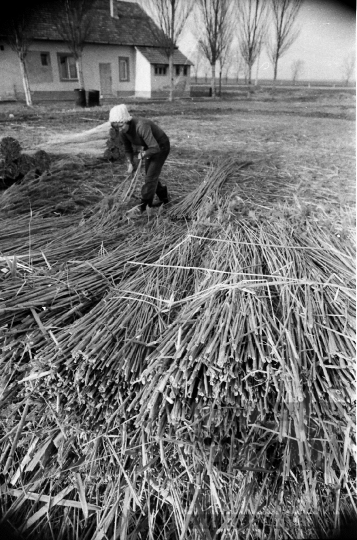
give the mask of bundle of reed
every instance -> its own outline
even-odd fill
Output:
[[[109,133],[109,137],[106,143],[106,149],[104,153],[103,157],[111,161],[116,161],[124,159],[124,151],[122,142],[119,135],[119,131],[112,128],[110,128]]]
[[[11,137],[5,137],[1,140],[0,147],[1,164],[0,168],[2,177],[4,181],[21,179],[32,171],[38,175],[49,169],[50,165],[50,157],[45,151],[41,150],[36,151],[32,156],[22,153],[20,143],[15,139]]]
[[[60,268],[28,274],[26,280],[13,278],[5,281],[1,294],[2,299],[0,315],[0,324],[4,330],[1,338],[4,349],[4,359],[16,361],[27,347],[26,342],[21,348],[18,343],[19,336],[28,334],[30,348],[36,350],[52,337],[44,329],[45,327],[56,335],[56,330],[81,317],[104,297],[109,289],[122,280],[125,275],[134,274],[140,267],[132,265],[127,265],[127,261],[133,258],[149,263],[154,262],[160,255],[163,249],[175,243],[182,234],[182,228],[172,227],[164,232],[158,225],[156,229],[144,232],[133,241],[121,246],[109,253],[87,261],[74,261]]]
[[[230,158],[214,166],[209,170],[205,178],[194,191],[189,193],[184,199],[175,204],[170,211],[170,215],[174,218],[188,217],[192,218],[196,216],[199,209],[203,203],[207,202],[207,198],[211,195],[213,191],[218,191],[231,175],[251,164],[251,162],[245,162],[241,163],[235,158]]]
[[[51,158],[47,152],[43,150],[39,149],[32,156],[32,162],[37,173],[41,175],[42,174],[50,169],[51,162]]]
[[[0,168],[2,181],[6,184],[10,181],[15,181],[19,177],[20,171],[18,163],[21,153],[21,146],[19,142],[12,137],[4,137],[0,143]]]
[[[86,409],[86,429],[92,429],[96,425],[100,425],[115,412],[126,417],[131,409],[127,402],[127,395],[134,391],[133,382],[140,376],[145,357],[155,346],[156,341],[167,326],[176,315],[177,308],[173,309],[171,305],[174,301],[179,302],[192,287],[191,278],[192,272],[189,267],[197,256],[197,249],[200,241],[188,243],[179,238],[179,242],[175,245],[168,244],[169,250],[157,259],[163,263],[168,264],[168,268],[153,268],[149,265],[140,271],[133,274],[128,272],[117,287],[113,288],[93,309],[70,327],[56,333],[56,342],[51,342],[36,355],[32,369],[39,371],[53,370],[53,378],[46,380],[43,390],[49,399],[53,400],[53,390],[60,386],[63,399],[63,418],[70,423],[74,417],[79,417],[84,428],[81,410]],[[188,269],[176,270],[177,263],[188,265]],[[76,394],[72,393],[74,380],[77,388]],[[136,268],[137,264],[129,266]],[[123,409],[123,402],[127,403]]]
[[[0,237],[1,253],[12,257],[25,258],[34,267],[42,268],[46,266],[53,270],[56,266],[61,265],[70,260],[85,260],[105,256],[108,252],[117,247],[119,243],[128,245],[133,242],[138,242],[142,233],[144,241],[151,236],[156,221],[148,222],[146,214],[140,219],[135,222],[125,219],[125,213],[128,208],[127,204],[116,200],[110,204],[111,197],[106,197],[93,207],[87,218],[83,215],[59,215],[54,218],[44,210],[26,216],[8,217],[1,220]]]
[[[108,134],[110,129],[110,122],[104,122],[104,123],[80,133],[69,133],[57,134],[49,137],[46,143],[41,144],[42,149],[53,154],[79,155],[102,156],[106,149],[106,142],[108,138]]]
[[[288,379],[292,378],[298,386],[289,390],[291,396],[301,395],[301,401],[307,398],[299,384],[302,375],[297,376],[301,369],[305,374],[303,378],[315,377],[320,370],[315,364],[319,363],[326,376],[324,363],[348,368],[353,357],[353,287],[351,281],[353,273],[353,259],[349,257],[344,260],[347,266],[336,261],[336,257],[323,251],[316,256],[316,245],[309,249],[298,244],[291,249],[289,237],[274,226],[269,233],[248,228],[245,232],[241,225],[239,232],[243,237],[230,233],[227,240],[215,249],[215,257],[210,259],[209,271],[205,280],[197,279],[199,286],[180,318],[175,323],[177,340],[173,339],[172,328],[167,330],[168,335],[147,360],[149,365],[143,376],[144,395],[141,399],[142,407],[136,422],[149,421],[154,409],[156,418],[167,416],[167,402],[174,401],[180,411],[175,411],[173,423],[179,418],[183,420],[191,417],[193,401],[197,395],[202,396],[203,404],[208,400],[214,402],[218,409],[236,405],[239,400],[248,416],[258,409],[262,416],[267,409],[267,389],[272,390],[274,400],[279,390],[265,375],[259,383],[261,398],[251,395],[251,384],[257,384],[255,375],[250,379],[249,370],[261,374],[267,371],[265,364],[278,362],[278,370],[285,369],[285,364],[297,360],[301,368],[286,367]],[[341,383],[330,384],[334,378],[333,371],[319,392],[327,393],[330,386],[340,390]],[[341,390],[343,398],[349,401],[352,381],[351,373],[346,377],[349,385]],[[168,377],[168,365],[172,371],[165,392],[154,392]],[[330,262],[329,272],[325,273],[321,261]],[[240,378],[241,364],[245,355],[248,360]],[[348,363],[346,367],[340,358],[339,350]],[[279,247],[278,251],[269,248],[271,242]],[[157,411],[157,400],[161,402],[162,412]],[[249,271],[240,271],[241,267],[248,267]],[[298,251],[305,250],[303,258]],[[330,268],[337,277],[331,277]],[[279,352],[279,342],[284,352]],[[288,404],[287,393],[283,399]],[[240,342],[240,336],[248,336]],[[199,416],[203,407],[198,407]],[[239,244],[239,255],[235,252]]]
[[[46,211],[25,215],[14,216],[0,218],[0,240],[1,254],[22,257],[27,257],[28,261],[33,261],[41,255],[41,249],[53,242],[57,235],[64,237],[74,225],[78,231],[78,216],[73,215],[55,216],[52,214],[48,215]],[[40,258],[36,259],[40,262]]]
[[[3,194],[0,200],[0,212],[9,216],[16,215],[37,211],[45,208],[48,213],[53,212],[65,212],[65,207],[67,211],[75,212],[80,208],[94,204],[103,198],[103,193],[97,188],[86,181],[90,176],[90,172],[58,170],[52,173],[45,172],[38,177],[28,178],[14,184]]]
[[[190,227],[162,222],[138,236],[136,244],[121,247],[100,259],[68,265],[65,272],[33,279],[34,289],[20,282],[1,293],[7,306],[0,325],[9,324],[0,369],[4,385],[2,417],[11,431],[1,439],[0,456],[8,478],[27,486],[27,492],[59,497],[73,479],[76,496],[71,492],[70,514],[78,539],[133,536],[139,532],[170,538],[172,527],[178,537],[202,538],[220,534],[234,538],[237,530],[251,540],[263,535],[312,537],[322,530],[327,534],[338,525],[338,512],[356,513],[353,493],[354,307],[354,247],[348,235],[341,243],[334,233],[319,222],[260,219],[238,216],[229,209],[229,204],[212,195],[202,197],[195,213],[206,216],[211,203],[210,223],[192,222]],[[40,515],[22,497],[9,508],[13,511],[21,505],[29,528],[34,531]],[[54,530],[63,515],[58,504],[39,510],[49,515],[42,531]],[[52,312],[32,313],[42,305],[52,308]],[[8,497],[17,497],[6,482]],[[15,339],[18,330],[27,338]],[[89,301],[83,293],[97,295]],[[75,511],[89,518],[81,521]],[[44,294],[49,289],[49,305]]]
[[[21,146],[18,140],[17,140],[12,137],[5,137],[1,139],[0,146],[0,154],[5,163],[9,163],[16,160],[20,157],[21,153]]]

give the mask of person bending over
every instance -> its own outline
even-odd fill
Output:
[[[134,154],[138,153],[139,160],[142,159],[145,166],[145,182],[141,190],[141,203],[139,208],[134,208],[131,212],[139,214],[145,211],[147,207],[152,207],[155,194],[156,192],[161,204],[169,203],[167,187],[161,184],[159,180],[160,173],[170,151],[170,142],[168,137],[162,129],[149,119],[131,116],[128,111],[126,105],[122,104],[114,107],[110,110],[109,121],[114,129],[119,131],[120,137],[124,147],[126,158],[128,162],[128,172],[131,173],[134,169]],[[138,146],[144,148],[144,150],[137,151]]]

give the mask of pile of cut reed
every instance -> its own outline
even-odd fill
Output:
[[[70,133],[53,135],[46,140],[46,143],[40,144],[41,148],[53,154],[70,155],[74,155],[103,156],[106,149],[106,144],[110,127],[110,122],[104,122],[104,123],[79,133]]]
[[[10,185],[20,179],[31,173],[35,176],[39,176],[40,175],[49,169],[51,160],[49,155],[43,150],[38,150],[32,155],[22,153],[20,144],[18,140],[12,137],[3,137],[0,142],[0,181],[6,186]]]
[[[91,182],[92,171],[79,166],[74,171],[73,161],[67,164],[63,159],[62,164],[58,162],[52,171],[46,171],[39,176],[35,174],[33,178],[25,177],[22,181],[14,184],[3,193],[0,199],[0,213],[5,216],[16,216],[45,209],[48,214],[52,212],[61,214],[77,212],[87,206],[95,204],[103,198],[102,183]]]
[[[1,414],[0,459],[6,476],[2,489],[5,518],[34,537],[40,533],[63,538],[71,534],[77,539],[126,538],[215,538],[266,538],[309,538],[337,531],[343,516],[356,516],[354,437],[354,378],[355,250],[351,237],[338,238],[332,226],[304,214],[287,220],[281,210],[273,218],[244,211],[218,196],[218,187],[237,165],[232,162],[211,171],[191,201],[179,202],[173,213],[194,218],[188,224],[160,218],[154,227],[137,230],[136,238],[101,256],[32,274],[26,280],[7,274],[0,321],[3,332],[0,375],[3,385]],[[111,220],[96,214],[105,231],[109,230]]]

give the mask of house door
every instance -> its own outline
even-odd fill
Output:
[[[106,96],[112,96],[112,81],[111,64],[109,63],[99,63],[100,84],[101,94],[101,95]]]

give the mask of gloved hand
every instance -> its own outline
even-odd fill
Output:
[[[145,151],[139,151],[138,155],[138,159],[141,160],[145,158]]]
[[[134,167],[133,163],[129,163],[128,166],[128,170],[126,171],[130,174],[134,171]]]

